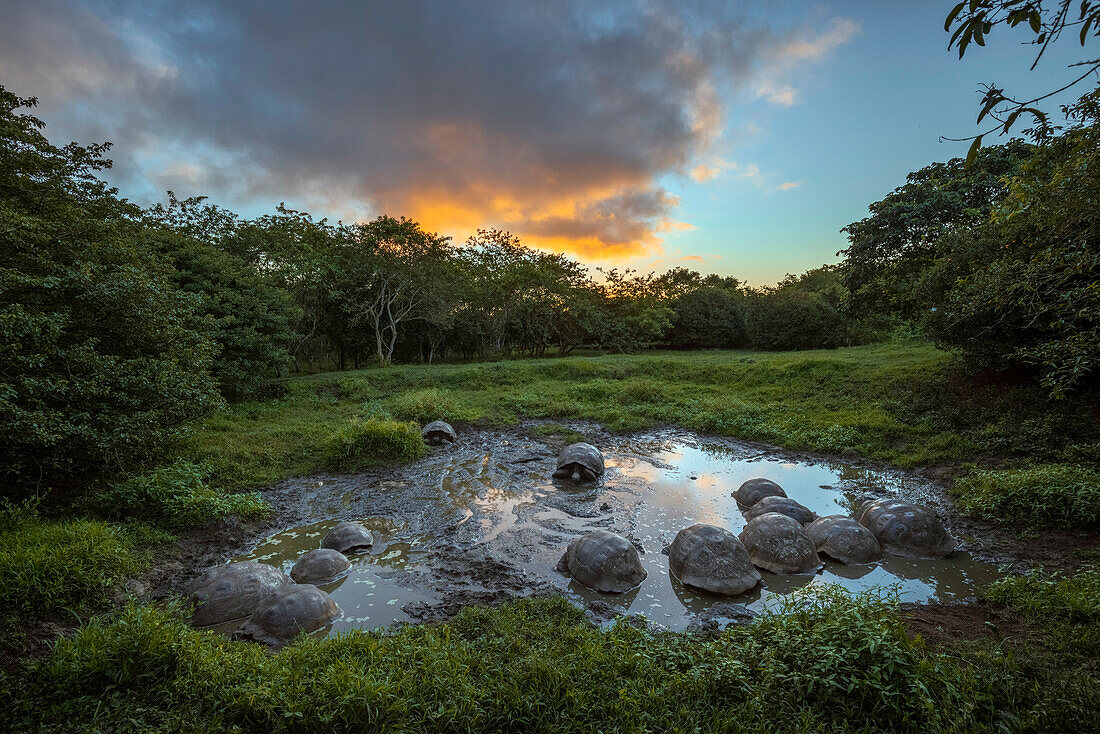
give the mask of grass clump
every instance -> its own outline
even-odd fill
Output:
[[[968,513],[1000,524],[1023,525],[1035,528],[1064,527],[1081,528],[1094,527],[1100,524],[1100,471],[1082,466],[1052,464],[1019,469],[976,471],[956,482],[952,492],[957,498],[959,506]]]
[[[99,511],[110,517],[137,518],[158,525],[178,529],[204,526],[210,522],[234,514],[243,517],[255,517],[266,511],[267,506],[258,493],[235,493],[223,492],[209,485],[206,480],[207,469],[190,461],[177,461],[112,485],[98,494],[95,504]]]
[[[171,537],[142,525],[116,526],[100,520],[84,519],[49,520],[39,517],[32,509],[8,507],[0,516],[0,623],[6,636],[23,623],[48,618],[78,618],[87,611],[96,609],[107,601],[112,588],[127,577],[143,571],[147,566],[153,548]]]
[[[332,439],[328,454],[330,466],[341,471],[358,471],[372,466],[412,461],[425,455],[427,450],[419,428],[416,424],[391,420],[355,419],[340,429]]]
[[[984,595],[987,600],[1008,605],[1033,621],[1047,623],[1058,620],[1084,624],[1100,624],[1100,569],[1089,565],[1071,576],[1059,578],[1040,570],[1035,570],[1027,574],[1006,577],[993,583],[985,590]]]
[[[586,440],[585,435],[575,430],[559,424],[553,423],[546,423],[536,426],[533,430],[537,435],[556,438],[567,444],[582,442]]]
[[[648,631],[625,622],[603,631],[587,622],[581,612],[559,597],[521,600],[496,609],[468,608],[446,625],[407,627],[393,634],[355,632],[329,640],[305,639],[272,655],[256,644],[236,643],[188,628],[178,608],[129,607],[116,621],[98,621],[58,644],[52,658],[28,671],[15,690],[8,720],[27,727],[62,728],[74,720],[89,728],[112,728],[122,722],[134,729],[264,732],[317,731],[507,732],[688,731],[962,731],[982,729],[990,717],[984,683],[953,666],[950,659],[931,656],[907,635],[881,599],[826,589],[808,592],[802,611],[772,617],[713,636]]]

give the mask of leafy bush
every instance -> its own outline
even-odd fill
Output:
[[[807,592],[804,607],[711,637],[648,631],[623,622],[605,631],[585,621],[583,613],[562,599],[527,599],[495,609],[469,608],[445,625],[408,627],[389,635],[358,632],[322,641],[307,638],[273,655],[258,645],[233,642],[188,628],[179,610],[131,606],[117,622],[97,621],[57,645],[54,655],[24,680],[9,720],[28,726],[74,721],[91,728],[110,728],[120,722],[135,728],[261,731],[398,731],[719,731],[870,730],[923,732],[973,729],[983,713],[963,685],[973,685],[945,658],[928,658],[877,597],[850,597],[826,588]]]
[[[331,466],[335,469],[343,471],[355,471],[377,465],[411,461],[426,455],[427,449],[419,428],[416,424],[389,420],[357,419],[341,428],[333,439],[328,453]]]
[[[132,220],[137,211],[94,176],[110,163],[101,157],[107,146],[53,146],[40,134],[41,121],[17,110],[33,104],[0,88],[0,233],[0,476],[6,479],[0,494],[11,495],[30,492],[29,484],[84,479],[150,458],[178,436],[185,421],[213,410],[221,401],[208,373],[215,349],[210,324],[195,314],[196,299],[173,288],[170,269],[146,246],[140,226]]]
[[[13,513],[8,509],[0,533],[0,623],[8,630],[21,620],[29,621],[62,614],[78,615],[105,602],[112,587],[127,577],[144,569],[150,545],[165,540],[165,536],[137,526],[125,528],[94,520],[47,521],[28,513]]]
[[[747,330],[750,343],[755,349],[768,350],[789,350],[831,348],[837,346],[842,338],[843,324],[839,313],[822,295],[797,288],[784,288],[756,294],[748,300],[747,321]]]
[[[94,503],[100,511],[109,517],[122,518],[135,518],[174,528],[202,527],[212,521],[234,514],[244,517],[255,516],[265,511],[267,506],[257,493],[223,493],[208,485],[205,479],[206,470],[202,466],[186,461],[179,461],[111,485],[97,495]]]
[[[1041,465],[1025,469],[976,471],[959,480],[952,490],[961,508],[970,513],[995,522],[1040,527],[1089,527],[1100,523],[1100,471],[1084,467],[1065,465]]]
[[[713,287],[707,287],[690,291],[680,296],[675,305],[670,341],[678,347],[726,348],[742,346],[746,343],[746,331],[745,316],[738,299],[725,289]]]

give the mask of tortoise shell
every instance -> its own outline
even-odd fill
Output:
[[[369,530],[359,523],[344,521],[334,526],[321,541],[321,548],[336,550],[341,553],[358,552],[365,550],[373,544],[373,537]]]
[[[315,584],[333,580],[347,572],[351,565],[350,561],[341,552],[328,548],[318,548],[303,554],[295,563],[290,572],[290,577],[297,583]]]
[[[444,443],[451,443],[455,442],[457,437],[455,431],[451,425],[441,420],[437,420],[429,423],[422,428],[422,436],[429,445],[440,445]]]
[[[776,512],[790,517],[803,525],[809,524],[816,519],[816,515],[806,507],[794,500],[787,497],[773,495],[764,497],[743,512],[744,517],[749,521],[768,512]]]
[[[621,593],[637,587],[648,575],[642,566],[637,549],[626,538],[603,529],[592,531],[572,541],[558,564],[559,571],[566,573],[585,586],[603,592]]]
[[[559,479],[570,479],[575,483],[595,481],[598,477],[604,473],[604,460],[601,452],[593,445],[581,441],[567,446],[560,454],[553,477]]]
[[[189,599],[197,604],[192,619],[196,626],[204,627],[250,616],[262,602],[278,589],[291,584],[291,579],[278,569],[266,564],[249,561],[243,561],[223,565],[210,569],[188,587],[186,593]]]
[[[941,558],[950,555],[957,545],[957,541],[948,532],[938,517],[928,508],[894,499],[884,498],[865,503],[857,512],[856,520],[871,530],[879,542],[883,550],[892,554],[910,558],[923,559]]]
[[[753,478],[744,482],[733,494],[738,504],[746,508],[751,507],[763,498],[769,496],[787,497],[781,486],[770,480],[763,478]]]
[[[800,523],[788,516],[773,512],[760,515],[749,522],[739,536],[746,547],[754,565],[777,574],[806,574],[815,573],[823,567],[813,542]]]
[[[819,518],[806,527],[806,532],[814,542],[818,551],[845,564],[854,565],[870,563],[882,557],[882,552],[879,542],[869,529],[852,518],[842,515],[830,515]]]
[[[241,629],[240,635],[275,644],[291,639],[300,633],[313,632],[327,625],[340,615],[340,609],[330,595],[311,584],[293,584],[279,589],[260,605]]]
[[[734,534],[722,528],[700,523],[679,531],[668,550],[670,572],[684,584],[718,594],[737,595],[755,587],[762,577],[754,566],[746,548]]]

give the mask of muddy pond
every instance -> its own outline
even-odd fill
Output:
[[[681,529],[701,521],[739,533],[746,523],[731,493],[746,479],[763,476],[779,483],[788,495],[820,515],[849,514],[866,498],[896,496],[936,508],[951,527],[952,517],[940,490],[913,474],[862,468],[763,451],[759,447],[672,430],[624,437],[602,434],[597,442],[604,453],[607,471],[596,485],[576,486],[550,479],[557,450],[524,434],[480,430],[461,433],[456,444],[434,448],[428,458],[386,473],[298,478],[271,489],[294,516],[310,520],[273,534],[233,560],[257,560],[288,570],[301,553],[318,547],[324,533],[339,520],[359,520],[373,532],[376,543],[369,552],[352,557],[352,570],[346,577],[323,586],[343,609],[343,616],[321,634],[446,618],[467,604],[499,602],[510,597],[539,593],[559,593],[587,609],[596,621],[605,622],[621,615],[639,615],[676,631],[715,617],[732,602],[757,611],[812,584],[835,583],[854,591],[894,585],[902,602],[963,601],[999,575],[997,566],[974,559],[964,549],[941,561],[920,561],[887,555],[880,563],[851,567],[823,558],[826,568],[816,575],[782,576],[764,572],[762,585],[740,597],[721,597],[685,587],[670,576],[663,549]],[[554,569],[571,538],[598,527],[627,536],[639,549],[649,577],[636,589],[621,595],[592,592]]]

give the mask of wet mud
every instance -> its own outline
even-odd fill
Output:
[[[978,588],[1006,572],[1012,557],[983,543],[980,529],[958,518],[943,490],[933,481],[920,475],[789,453],[733,440],[709,438],[673,428],[629,436],[606,434],[589,425],[575,426],[603,451],[608,469],[599,483],[577,486],[551,478],[559,445],[525,431],[460,430],[458,443],[434,448],[427,458],[405,466],[361,475],[297,477],[264,492],[277,517],[263,529],[221,528],[226,544],[176,561],[194,570],[178,569],[165,584],[175,590],[210,565],[227,560],[258,560],[288,570],[301,554],[318,546],[327,529],[342,519],[363,522],[374,534],[375,544],[368,552],[354,555],[349,575],[323,586],[341,606],[344,616],[319,634],[445,619],[469,604],[493,604],[531,594],[560,594],[586,609],[591,619],[600,624],[621,616],[637,616],[668,629],[712,629],[742,621],[811,585],[832,582],[854,591],[893,586],[902,602],[953,605],[974,601]],[[684,586],[670,576],[663,549],[681,528],[703,521],[740,532],[746,522],[731,494],[744,480],[764,476],[783,485],[788,495],[818,514],[851,514],[864,500],[893,495],[933,507],[963,544],[951,558],[925,562],[892,556],[867,566],[848,566],[825,559],[825,570],[813,575],[784,576],[763,572],[763,584],[745,595],[724,598]],[[555,567],[571,538],[598,527],[626,536],[639,550],[649,577],[637,588],[621,595],[594,592],[560,573]]]

